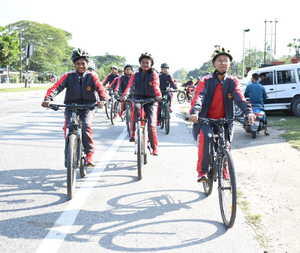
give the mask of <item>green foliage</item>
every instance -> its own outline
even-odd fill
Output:
[[[173,74],[173,78],[182,82],[183,81],[187,79],[187,72],[188,74],[187,70],[186,70],[182,68],[183,69],[180,69],[174,72]]]
[[[33,55],[30,60],[29,65],[29,69],[33,71],[40,72],[52,72],[58,74],[60,74],[69,70],[73,67],[70,58],[72,48],[69,46],[68,42],[71,38],[71,34],[61,29],[45,24],[41,24],[36,22],[28,21],[20,21],[9,25],[8,24],[7,28],[20,34],[22,39],[21,48],[24,53],[28,43],[32,43],[34,47],[34,51]],[[16,65],[18,68],[19,66],[17,63]]]
[[[18,58],[20,53],[19,46],[18,34],[14,31],[10,31],[9,29],[2,27],[0,27],[0,66],[3,67],[9,66],[13,64],[13,62],[17,61]]]
[[[123,69],[124,66],[126,62],[126,58],[121,56],[107,54],[100,56],[96,56],[92,57],[96,65],[97,69],[97,71],[96,71],[99,76],[100,79],[104,79],[105,77],[110,71],[111,66],[115,65],[116,66],[122,69]]]

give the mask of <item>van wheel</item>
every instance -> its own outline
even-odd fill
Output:
[[[292,111],[295,116],[300,117],[300,97],[299,97],[295,99],[292,104]]]

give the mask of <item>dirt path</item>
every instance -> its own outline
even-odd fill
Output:
[[[300,242],[299,238],[300,232],[300,152],[290,146],[284,139],[280,137],[281,132],[275,129],[270,129],[271,136],[267,137],[263,135],[254,140],[249,136],[248,137],[239,125],[236,129],[234,143],[234,156],[237,172],[240,202],[240,207],[243,209],[247,219],[256,232],[258,241],[265,247],[268,253],[296,253],[300,252]]]

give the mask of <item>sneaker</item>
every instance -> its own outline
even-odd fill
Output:
[[[129,142],[135,142],[135,138],[134,137],[130,137]]]
[[[154,149],[152,152],[153,157],[154,156],[158,156],[158,149]]]
[[[93,161],[93,154],[94,153],[91,152],[87,153],[85,160],[86,166],[89,167],[95,167],[95,163]]]
[[[197,182],[200,183],[207,182],[208,180],[208,178],[206,174],[205,175],[199,176],[198,177]]]

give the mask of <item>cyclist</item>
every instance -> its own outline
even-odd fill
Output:
[[[190,78],[189,81],[188,81],[182,85],[185,89],[186,94],[188,101],[190,101],[192,97],[192,95],[195,89],[195,87],[196,83],[194,86],[193,78]]]
[[[103,82],[103,86],[107,86],[105,85],[110,84],[113,82],[115,78],[119,76],[118,73],[118,68],[116,66],[112,66],[111,69],[111,73],[108,75],[106,77],[103,81],[102,84]]]
[[[241,109],[248,117],[251,122],[255,121],[255,116],[250,105],[246,101],[241,91],[237,78],[227,75],[231,63],[233,58],[229,51],[228,52],[223,48],[215,51],[212,60],[215,71],[210,75],[205,76],[199,82],[195,91],[191,104],[190,117],[191,121],[195,123],[194,128],[198,141],[198,160],[197,162],[198,182],[204,182],[207,178],[207,172],[209,159],[208,154],[208,149],[210,130],[209,126],[197,123],[199,117],[218,119],[222,118],[233,119],[234,115],[234,103],[238,105]],[[232,125],[229,125],[226,130],[227,139],[231,142],[232,130]],[[224,178],[228,179],[229,175],[227,170],[224,170],[225,172]]]
[[[96,63],[95,65],[94,61],[90,60],[88,64],[88,71],[95,73],[96,69]]]
[[[163,63],[162,65],[161,63],[161,72],[159,76],[160,82],[160,89],[163,95],[167,94],[170,107],[170,112],[172,112],[171,108],[171,104],[172,96],[173,94],[167,91],[169,87],[170,88],[177,89],[177,84],[176,86],[175,82],[172,77],[169,73],[169,67],[167,63]],[[158,114],[159,120],[160,122],[160,109],[161,111],[160,105],[158,109]]]
[[[157,72],[153,68],[154,61],[150,53],[143,53],[139,58],[140,66],[139,71],[132,75],[129,81],[127,86],[122,95],[123,101],[128,94],[129,90],[133,98],[139,99],[154,98],[158,101],[161,101],[162,94],[159,88],[159,76]],[[157,102],[153,102],[144,106],[144,110],[148,121],[148,131],[149,139],[152,150],[152,155],[158,155],[158,148],[157,123],[157,109],[158,105]],[[131,114],[131,134],[130,141],[133,142],[136,140],[134,138],[135,134],[135,112],[134,107],[132,107]]]
[[[89,59],[89,54],[84,50],[79,48],[73,50],[71,58],[74,64],[75,70],[64,74],[46,93],[42,106],[45,107],[49,107],[49,103],[61,92],[66,89],[64,104],[89,104],[96,103],[97,101],[96,93],[98,93],[101,101],[98,101],[98,106],[103,108],[103,101],[107,99],[107,95],[103,86],[100,82],[96,74],[89,71],[87,71]],[[82,125],[82,140],[86,157],[86,166],[94,166],[93,157],[95,150],[95,146],[93,138],[92,122],[93,116],[93,110],[80,110],[79,115]],[[66,109],[65,114],[65,135],[71,120],[71,116],[72,112]]]
[[[122,96],[122,95],[128,84],[128,82],[133,74],[133,67],[130,65],[126,65],[124,68],[124,75],[118,78],[118,81],[114,89],[114,93],[120,96]],[[123,101],[122,100],[121,105],[120,118],[125,110],[125,102]]]

